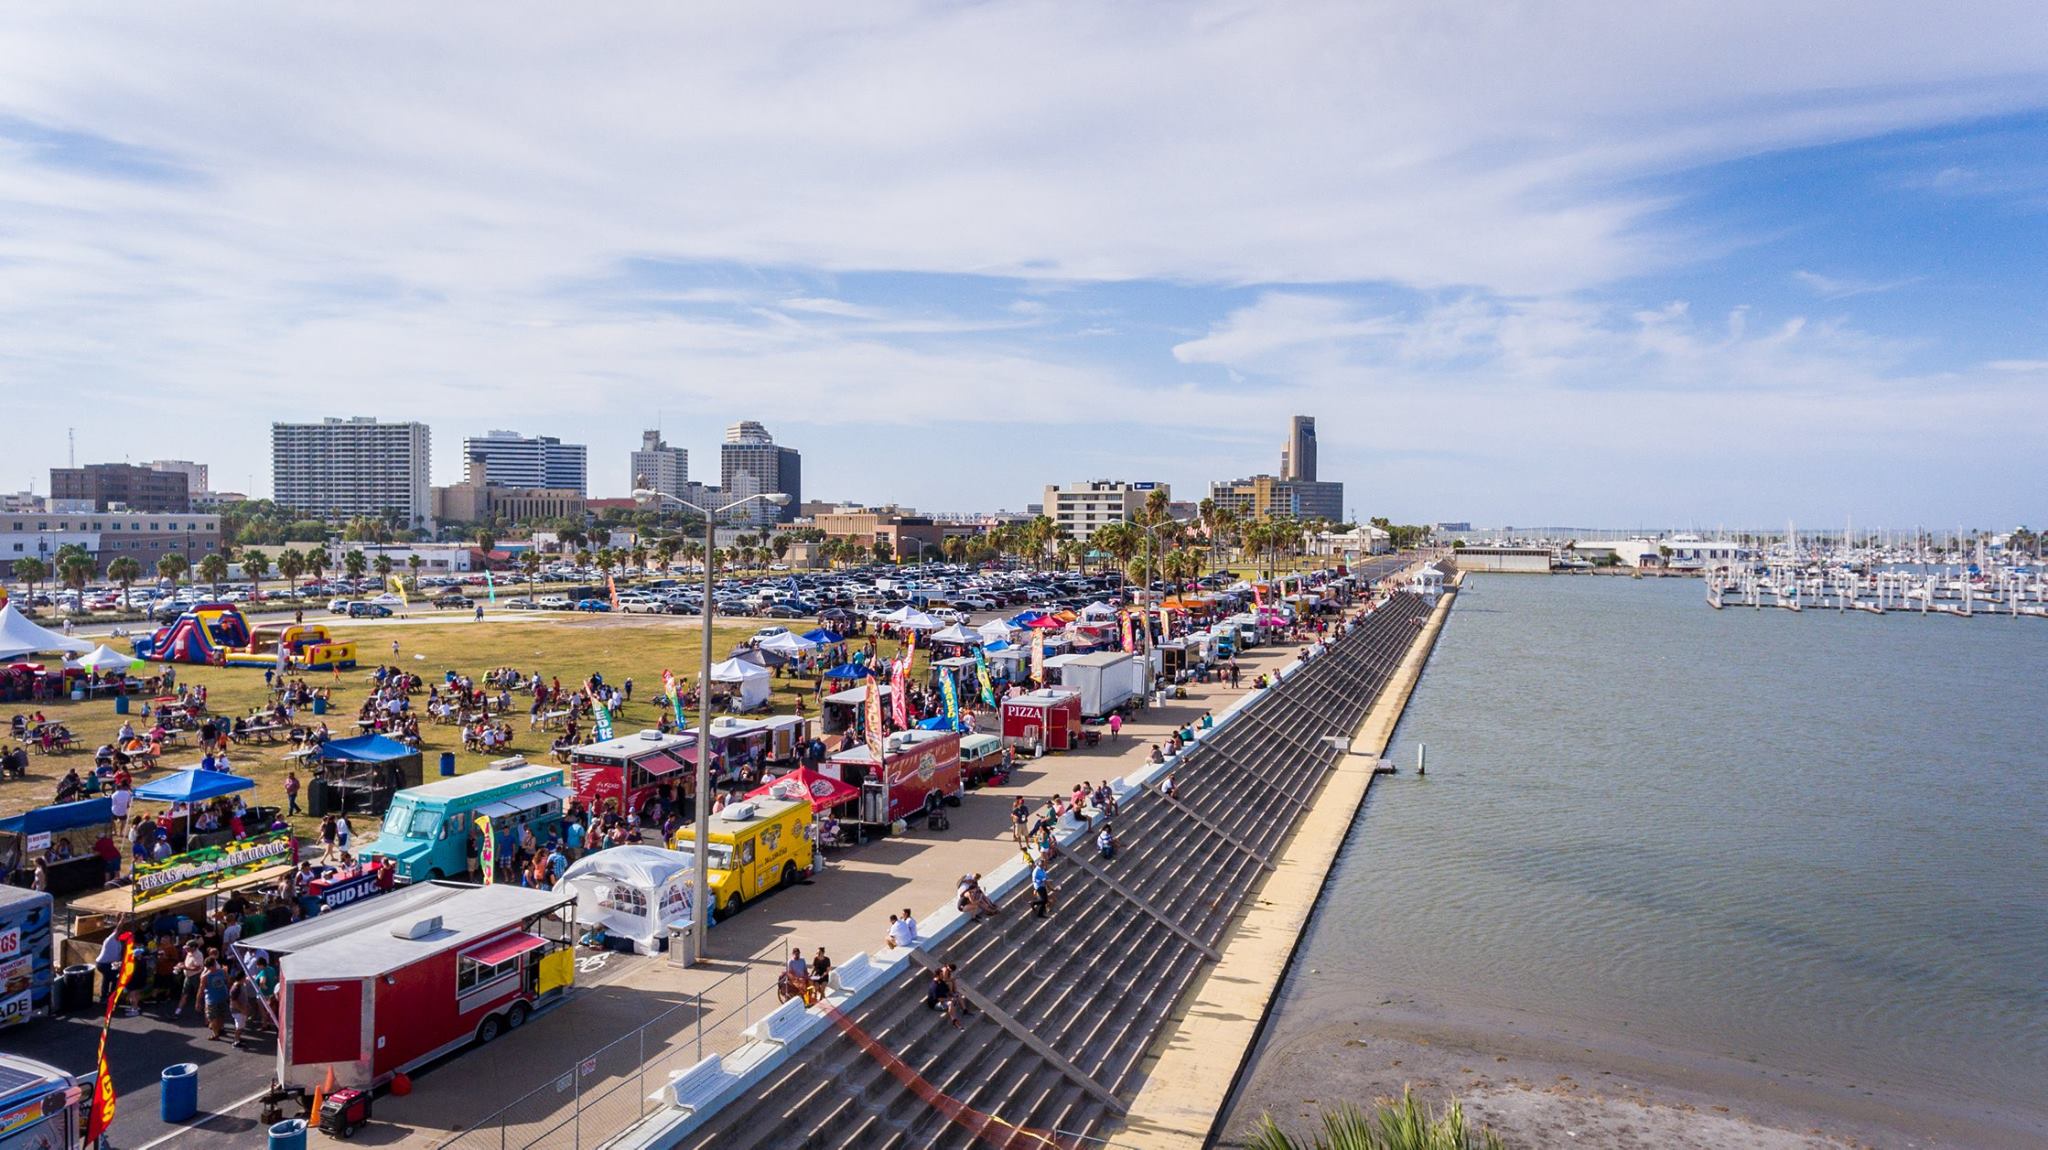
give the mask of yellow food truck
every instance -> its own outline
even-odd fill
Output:
[[[746,903],[809,876],[813,866],[813,843],[809,833],[814,810],[807,799],[752,798],[730,804],[710,816],[708,854],[710,898],[718,918],[737,913]],[[672,844],[678,851],[694,850],[694,825],[679,827]]]

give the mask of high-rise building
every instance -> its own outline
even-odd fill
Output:
[[[144,461],[140,466],[159,472],[183,474],[187,477],[187,493],[195,498],[209,493],[209,465],[185,460]]]
[[[463,446],[465,459],[481,458],[484,462],[487,482],[493,486],[575,492],[587,495],[587,448],[583,445],[562,443],[558,438],[547,436],[526,437],[511,431],[491,430],[485,436],[465,438]]]
[[[419,422],[385,423],[370,417],[329,418],[316,423],[273,423],[273,497],[277,503],[306,516],[334,520],[359,516],[390,517],[408,526],[423,527],[431,523],[430,428]]]
[[[122,463],[107,463],[51,469],[50,500],[53,506],[75,507],[104,512],[116,504],[133,511],[183,513],[191,510],[191,499],[186,476],[180,473],[158,471],[148,467]]]
[[[1210,488],[1210,498],[1219,508],[1231,511],[1241,519],[1285,517],[1304,520],[1325,519],[1335,522],[1343,521],[1343,484],[1334,482],[1292,481],[1261,474],[1238,480],[1213,482]]]
[[[1287,481],[1314,482],[1317,478],[1317,443],[1314,417],[1297,415],[1291,418],[1288,438],[1282,450],[1280,478]]]
[[[688,453],[686,449],[671,447],[664,442],[658,429],[643,431],[641,447],[631,453],[631,469],[629,473],[634,487],[644,486],[674,497],[689,498],[684,489],[688,484]]]
[[[734,512],[737,518],[758,524],[794,519],[801,497],[801,458],[796,449],[776,444],[762,425],[754,421],[743,421],[729,426],[720,452],[721,486],[725,501],[730,502],[758,494],[781,493],[789,498],[780,508],[764,499]]]
[[[1043,514],[1051,518],[1063,539],[1086,540],[1098,528],[1110,523],[1132,521],[1155,489],[1170,494],[1169,486],[1163,483],[1092,480],[1062,487],[1049,485],[1044,490]]]

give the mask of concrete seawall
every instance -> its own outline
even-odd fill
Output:
[[[1368,793],[1379,762],[1419,678],[1457,593],[1454,586],[1443,594],[1398,667],[1354,733],[1349,755],[1327,776],[1317,796],[1276,857],[1276,865],[1219,948],[1223,956],[1193,986],[1147,1055],[1145,1082],[1121,1129],[1109,1139],[1116,1145],[1141,1150],[1197,1150],[1217,1138],[1223,1110],[1262,1031],[1281,982],[1300,943],[1331,868]]]

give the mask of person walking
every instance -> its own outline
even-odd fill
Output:
[[[1105,822],[1097,836],[1097,845],[1099,857],[1106,862],[1114,860],[1116,852],[1116,840],[1111,825]]]
[[[287,802],[287,815],[295,816],[300,814],[300,808],[298,799],[301,788],[301,783],[294,770],[288,770],[283,786]]]
[[[322,845],[322,852],[320,861],[324,864],[330,862],[335,855],[338,832],[336,817],[330,814],[323,816],[319,829],[319,835]]]
[[[209,1041],[218,1041],[224,1038],[230,1012],[231,983],[218,958],[209,958],[200,979],[200,996],[203,1004],[205,1021],[209,1030]]]
[[[1108,725],[1112,743],[1118,739],[1123,725],[1123,718],[1121,712],[1112,712],[1108,720]]]
[[[103,942],[94,964],[100,977],[100,1002],[103,1008],[113,996],[118,980],[120,967],[124,954],[125,946],[120,937],[123,928],[121,919],[117,918],[107,937]]]
[[[336,842],[341,854],[346,855],[351,851],[352,835],[352,825],[344,812],[336,817]]]

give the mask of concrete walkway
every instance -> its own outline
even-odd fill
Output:
[[[1356,731],[1348,754],[1329,775],[1296,829],[1276,856],[1276,867],[1222,943],[1222,958],[1193,985],[1148,1055],[1144,1083],[1127,1116],[1123,1130],[1110,1136],[1113,1145],[1141,1150],[1197,1150],[1207,1144],[1259,1034],[1287,967],[1304,934],[1334,860],[1351,830],[1394,729],[1419,678],[1456,593],[1449,590],[1440,599],[1400,665]]]

